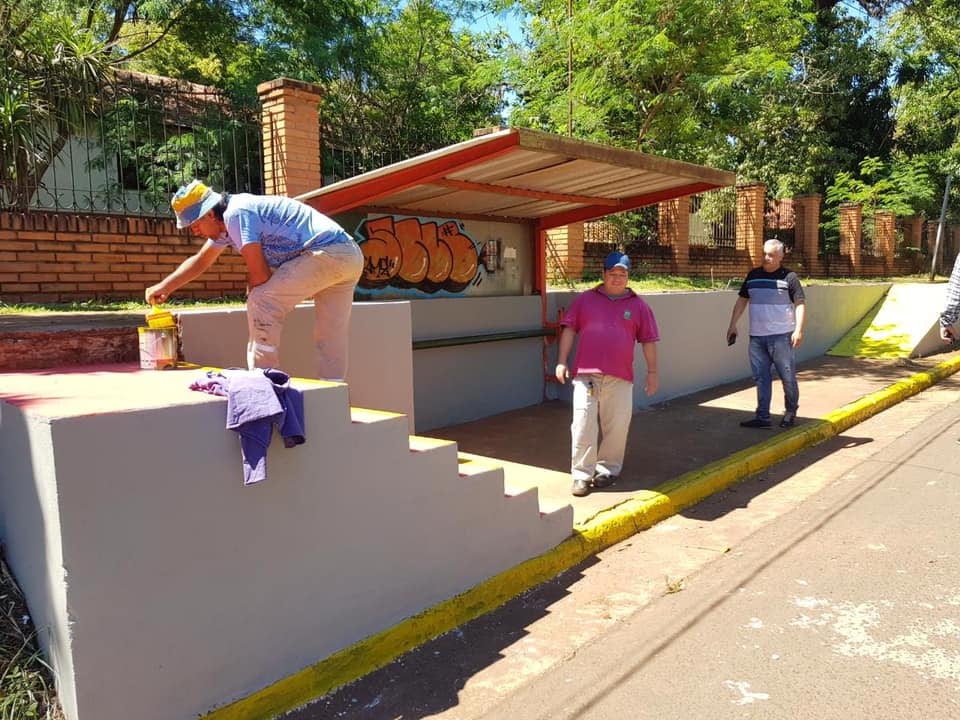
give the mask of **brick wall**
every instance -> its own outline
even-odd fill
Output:
[[[260,84],[257,89],[262,105],[261,123],[263,136],[265,194],[293,196],[314,190],[322,185],[320,153],[320,126],[317,119],[322,88],[318,85],[288,78],[281,78]]]
[[[547,236],[546,247],[546,266],[548,279],[552,282],[561,282],[564,278],[578,279],[584,275],[584,223],[575,223],[570,225],[564,226],[546,231]]]
[[[684,265],[687,269],[683,276],[721,279],[742,278],[751,267],[749,256],[746,251],[727,248],[714,248],[699,246],[690,246]],[[677,275],[677,260],[671,247],[659,245],[632,245],[624,248],[631,258],[631,275],[652,274]],[[614,243],[609,244],[596,242],[585,244],[584,275],[590,277],[599,277],[602,272],[602,262],[607,253],[619,247]]]
[[[52,303],[98,298],[142,300],[145,287],[157,282],[201,246],[200,240],[176,228],[173,220],[96,215],[92,216],[37,212],[23,213],[0,212],[0,301],[10,303]],[[205,274],[176,293],[179,298],[212,298],[244,295],[246,285],[246,271],[241,256],[228,250]]]

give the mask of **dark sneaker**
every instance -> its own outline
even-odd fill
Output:
[[[590,484],[588,480],[578,478],[573,481],[571,492],[575,497],[581,497],[589,495],[590,491]]]
[[[773,422],[769,419],[763,419],[754,417],[756,418],[739,423],[741,427],[750,428],[770,428]]]
[[[787,428],[795,426],[796,417],[796,413],[788,411],[783,416],[779,424],[780,428]]]
[[[593,487],[597,489],[601,489],[609,487],[615,484],[619,477],[609,474],[603,473],[595,476],[592,482]]]

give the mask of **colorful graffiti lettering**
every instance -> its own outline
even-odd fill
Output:
[[[468,287],[478,274],[480,252],[477,245],[465,232],[461,224],[454,220],[441,222],[411,217],[386,216],[362,221],[356,232],[364,255],[364,270],[358,285],[363,288],[376,289],[391,286],[399,288],[413,288],[429,294],[442,290],[458,294]]]

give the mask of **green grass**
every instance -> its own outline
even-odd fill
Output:
[[[114,300],[104,299],[57,303],[6,303],[0,300],[0,314],[110,312],[146,312],[146,303],[132,300]],[[636,292],[682,292],[739,289],[742,277],[720,279],[696,278],[682,276],[651,274],[639,274],[630,277],[630,285]],[[844,284],[871,282],[884,282],[907,283],[928,282],[926,272],[916,275],[882,278],[800,278],[805,285]],[[239,297],[201,300],[189,300],[174,299],[164,306],[174,310],[180,309],[214,307],[238,307],[244,305],[244,299]],[[598,276],[573,281],[568,284],[558,281],[549,281],[548,290],[571,290],[570,284],[578,291],[589,289],[601,282]],[[945,282],[947,277],[938,277],[934,282]]]
[[[4,560],[0,556],[0,720],[62,720],[63,716],[54,687],[52,672],[43,660],[35,640],[35,632],[22,594]]]
[[[7,303],[0,301],[0,314],[49,313],[115,312],[146,312],[147,306],[143,301],[103,299],[105,300],[91,300],[60,303]],[[176,310],[205,307],[218,307],[243,306],[244,302],[242,298],[221,298],[206,300],[173,300],[165,304],[165,308]]]
[[[682,276],[646,274],[631,276],[629,284],[636,292],[677,292],[710,291],[730,289],[739,289],[743,277],[719,279],[701,278],[693,278]],[[800,278],[804,285],[850,284],[872,282],[915,283],[928,282],[926,274],[907,276],[859,278]],[[559,281],[549,282],[549,290],[567,290],[574,289],[578,291],[590,289],[601,282],[599,275],[579,280],[572,281],[573,289],[569,285]],[[941,278],[935,282],[943,282],[947,278]]]

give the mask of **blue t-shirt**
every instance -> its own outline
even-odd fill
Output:
[[[212,240],[214,244],[221,247],[233,246],[239,252],[244,245],[258,242],[262,247],[267,264],[274,269],[307,250],[344,242],[352,242],[350,235],[338,224],[318,211],[303,203],[283,196],[265,196],[241,193],[229,196],[223,219],[227,229],[226,235]]]

